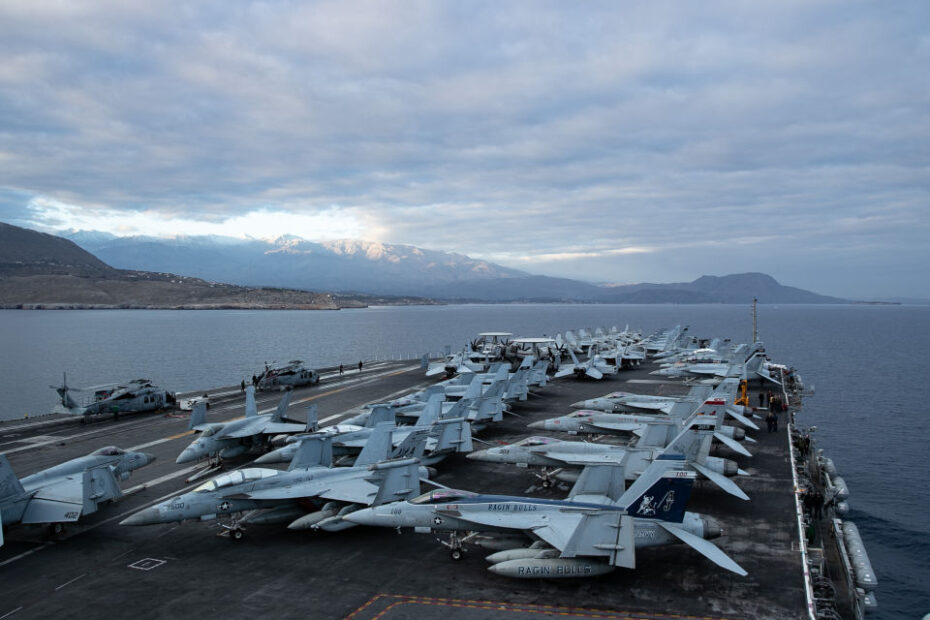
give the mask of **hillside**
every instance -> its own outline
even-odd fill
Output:
[[[66,239],[0,223],[0,308],[274,308],[335,309],[339,307],[331,295],[286,289],[254,288],[208,282],[201,279],[162,273],[115,269]],[[365,305],[356,300],[345,300],[343,305],[353,307]]]

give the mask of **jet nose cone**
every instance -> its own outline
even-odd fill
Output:
[[[486,460],[488,452],[487,450],[479,450],[470,453],[466,455],[466,458],[472,460]]]
[[[141,457],[141,461],[138,467],[141,467],[153,463],[157,458],[154,454],[148,453],[140,453]]]
[[[121,521],[119,524],[125,526],[136,526],[156,524],[162,522],[157,507],[150,507],[136,513]]]
[[[341,518],[352,523],[363,525],[379,525],[375,508],[364,508],[345,515]]]
[[[536,430],[546,430],[546,421],[537,421],[531,423],[527,425],[528,428]]]
[[[278,462],[278,456],[277,451],[272,451],[261,456],[254,460],[254,464],[269,464]]]
[[[584,409],[588,408],[587,403],[590,401],[580,401],[570,405],[571,408],[578,409]]]
[[[722,535],[722,529],[717,521],[711,517],[703,516],[702,519],[703,520],[704,534],[703,538],[708,540],[717,538]]]
[[[189,446],[183,450],[176,460],[176,464],[181,464],[186,463],[197,460],[200,456],[199,451],[194,448],[193,446]]]

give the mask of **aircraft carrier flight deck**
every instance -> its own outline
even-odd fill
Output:
[[[105,418],[85,424],[11,421],[0,424],[0,448],[20,477],[108,445],[147,451],[158,459],[121,484],[127,496],[70,526],[62,537],[49,541],[44,528],[10,528],[0,552],[0,619],[13,618],[284,618],[431,618],[456,619],[574,617],[597,618],[799,618],[807,615],[787,432],[750,431],[752,459],[718,445],[716,454],[734,460],[751,475],[739,477],[739,485],[752,499],[744,502],[706,481],[696,483],[688,509],[712,516],[723,525],[724,535],[713,542],[749,572],[744,578],[722,569],[683,544],[637,551],[636,570],[621,569],[597,578],[557,580],[508,579],[488,572],[484,556],[494,552],[472,545],[462,561],[453,561],[437,536],[361,526],[340,532],[289,531],[283,526],[249,526],[242,541],[232,542],[213,521],[138,527],[119,526],[126,516],[202,482],[185,482],[201,465],[177,465],[174,460],[191,439],[186,413],[176,412]],[[438,382],[413,361],[366,364],[363,371],[323,372],[321,384],[293,391],[287,417],[304,421],[308,404],[317,404],[321,424],[333,424],[357,412],[364,404],[388,400]],[[527,429],[529,422],[571,413],[570,403],[619,390],[647,394],[684,395],[689,388],[679,380],[662,380],[647,373],[656,367],[650,363],[595,382],[566,377],[532,389],[527,402],[515,402],[503,422],[490,425],[475,436],[488,443],[509,443],[540,432]],[[437,464],[439,484],[474,491],[564,499],[570,487],[565,483],[544,489],[532,472],[507,465],[473,461],[456,454]],[[211,390],[210,422],[241,417],[244,401],[238,386]],[[259,392],[259,412],[274,410],[281,392]],[[234,460],[228,467],[248,466],[254,456]]]

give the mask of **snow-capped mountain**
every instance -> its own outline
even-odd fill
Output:
[[[347,239],[317,243],[290,234],[271,240],[194,236],[168,239],[149,237],[115,237],[93,231],[77,231],[63,235],[115,268],[181,273],[214,281],[253,286],[274,286],[303,289],[397,295],[428,295],[432,289],[466,281],[520,277],[529,275],[524,272],[458,254],[424,249],[412,246]]]

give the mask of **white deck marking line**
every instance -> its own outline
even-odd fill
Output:
[[[202,466],[200,463],[160,477],[144,483],[134,486],[123,491],[123,495],[130,495],[178,477],[192,472]]]
[[[85,573],[55,588],[56,592],[57,591],[77,581],[87,575]]]
[[[2,620],[22,610],[24,606],[20,606],[16,608],[0,617],[0,620]]]
[[[18,560],[28,556],[34,553],[54,544],[54,542],[50,541],[44,543],[37,547],[29,550],[11,558],[0,563],[0,567],[4,566]],[[1,616],[0,620],[2,620]]]
[[[116,427],[110,425],[106,428],[96,429],[71,435],[56,436],[55,438],[4,451],[7,455],[18,452],[33,449],[60,442],[66,442],[81,437],[94,434],[103,431],[111,431],[115,429],[119,431],[126,430],[133,426],[137,426],[147,421],[145,420],[124,423]]]

